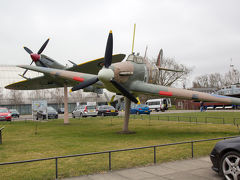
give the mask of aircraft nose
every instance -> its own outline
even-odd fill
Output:
[[[98,74],[98,76],[99,80],[103,82],[107,82],[111,81],[114,77],[114,73],[112,69],[108,68],[104,68],[100,70]]]
[[[39,54],[35,54],[33,53],[29,55],[31,56],[31,57],[34,62],[38,61],[40,59],[40,55]]]

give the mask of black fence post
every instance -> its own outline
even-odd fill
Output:
[[[58,158],[56,158],[55,161],[56,174],[56,179],[58,179]]]
[[[192,159],[194,157],[194,153],[193,144],[193,140],[191,143],[192,155]]]
[[[2,130],[0,130],[0,144],[2,144]]]
[[[109,171],[111,171],[112,170],[111,165],[111,152],[109,152]]]
[[[154,164],[156,164],[156,146],[154,146]]]
[[[0,130],[0,144],[2,144],[2,132],[4,128],[5,127],[1,127]]]

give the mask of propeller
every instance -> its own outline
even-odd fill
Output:
[[[38,51],[37,54],[32,52],[30,49],[24,46],[23,49],[24,47],[25,51],[29,53],[31,57],[32,61],[30,64],[31,66],[33,62],[35,62],[39,61],[42,66],[45,67],[44,63],[42,61],[41,63],[40,55],[44,50],[46,47],[50,39],[48,38],[41,47]],[[25,70],[22,76],[24,76],[28,70]]]
[[[109,32],[109,33],[107,42],[106,47],[104,59],[104,67],[98,72],[98,76],[90,79],[79,84],[73,87],[70,91],[70,92],[85,88],[99,81],[99,80],[104,83],[112,83],[112,85],[122,93],[127,98],[135,103],[139,102],[138,101],[132,94],[119,83],[115,80],[114,79],[114,73],[112,69],[108,67],[110,67],[112,63],[113,42],[113,40],[112,31]]]
[[[29,48],[25,47],[23,47],[26,51],[27,52],[29,53],[32,59],[31,65],[34,61],[35,62],[40,60],[40,54],[43,52],[47,45],[50,39],[48,38],[41,47],[38,51],[37,54],[32,52]]]

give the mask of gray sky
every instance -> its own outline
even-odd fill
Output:
[[[135,52],[139,52],[143,55],[147,44],[148,46],[148,58],[156,57],[160,49],[163,48],[164,56],[174,58],[178,62],[194,68],[192,75],[192,79],[198,75],[215,72],[228,72],[231,58],[233,63],[238,70],[240,66],[240,1],[238,0],[122,0],[118,1],[110,0],[44,0],[0,0],[0,53],[0,64],[28,64],[32,61],[22,46],[26,46],[36,53],[49,36],[51,39],[47,47],[43,53],[63,64],[68,63],[67,59],[79,63],[104,56],[106,42],[109,30],[113,30],[114,44],[114,53],[123,53],[128,54],[131,52],[133,28],[134,23],[137,23],[135,45]]]

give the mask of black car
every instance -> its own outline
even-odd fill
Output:
[[[99,106],[98,109],[98,116],[117,116],[118,114],[118,110],[116,110],[113,106],[105,105],[101,105],[103,106]]]
[[[59,114],[64,114],[64,108],[59,108],[58,111]]]
[[[53,107],[49,106],[47,108],[47,113],[46,110],[39,110],[37,111],[37,115],[36,119],[38,120],[39,119],[46,119],[48,113],[48,119],[58,119],[58,113]]]
[[[230,180],[236,180],[240,179],[240,137],[236,137],[238,138],[234,138],[221,141],[217,142],[210,155],[210,158],[213,164],[212,169],[217,172],[221,175],[225,177],[225,179]]]
[[[21,117],[20,116],[20,113],[15,109],[10,109],[9,111],[11,112],[11,116],[17,118]]]

